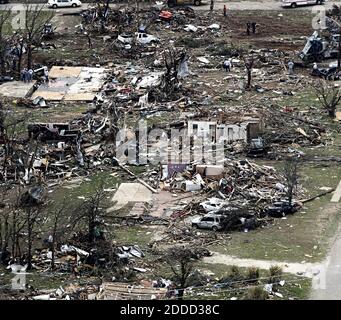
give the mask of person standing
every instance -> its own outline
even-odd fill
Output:
[[[294,62],[293,61],[289,61],[288,66],[289,75],[293,75],[294,71]]]
[[[32,69],[29,69],[28,72],[28,82],[32,82],[33,78],[33,73],[34,73]]]
[[[246,32],[249,37],[250,33],[251,26],[250,22],[247,22],[246,27]]]
[[[312,75],[319,75],[319,70],[318,66],[316,62],[314,62],[313,65]]]
[[[226,72],[230,72],[231,70],[232,65],[230,59],[226,60],[225,59],[223,66]]]
[[[211,0],[210,3],[210,11],[213,12],[214,6],[214,0]]]
[[[24,81],[24,69],[22,69],[20,73],[20,80],[23,81]]]
[[[27,68],[24,68],[23,71],[23,80],[25,83],[28,82],[28,72]]]
[[[227,15],[227,9],[225,4],[223,8],[223,14],[225,18]]]
[[[48,69],[45,65],[44,70],[44,76],[45,82],[49,82],[49,74]]]
[[[256,22],[252,22],[251,24],[252,32],[254,35],[256,32],[257,23]]]

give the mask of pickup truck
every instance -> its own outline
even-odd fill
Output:
[[[136,41],[142,44],[146,44],[155,43],[159,41],[158,38],[150,34],[137,32],[136,34],[135,32],[136,37]],[[122,43],[125,44],[131,44],[133,41],[133,35],[132,35],[123,34],[119,35],[117,39]]]

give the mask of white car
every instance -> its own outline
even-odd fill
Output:
[[[48,0],[48,7],[56,9],[56,8],[69,7],[80,7],[82,4],[80,0]]]
[[[324,4],[325,0],[281,0],[281,6],[285,8],[286,7],[295,8],[299,6],[312,5],[320,5]]]

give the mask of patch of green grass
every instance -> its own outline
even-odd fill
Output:
[[[155,229],[152,228],[148,226],[142,225],[137,225],[133,226],[129,226],[131,227],[123,226],[122,226],[113,230],[115,236],[115,240],[118,245],[134,245],[138,244],[141,248],[145,248],[149,245],[148,244],[152,239]]]
[[[26,281],[27,285],[31,286],[36,290],[41,290],[56,289],[60,286],[62,286],[69,282],[66,280],[71,277],[68,274],[54,273],[55,274],[38,272],[34,270],[26,274]],[[0,286],[10,287],[13,279],[15,275],[9,271],[0,266],[0,274],[4,274],[0,278]]]
[[[263,288],[264,284],[268,283],[270,274],[269,275],[269,270],[265,270],[261,269],[259,275],[258,283],[247,283],[235,282],[234,286],[221,289],[222,290],[214,290],[213,293],[208,291],[203,295],[195,296],[189,298],[200,299],[230,299],[235,296],[239,299],[243,299],[247,293],[248,288],[258,286]],[[311,279],[287,273],[283,273],[280,277],[281,280],[285,280],[284,286],[279,286],[279,292],[284,296],[281,298],[275,296],[271,299],[281,300],[279,299],[287,299],[291,298],[301,300],[309,298],[311,287]],[[231,273],[231,266],[227,266],[223,264],[207,264],[200,262],[196,267],[200,270],[209,271],[213,273],[212,278],[216,279],[220,279],[224,278]],[[249,269],[247,268],[238,268],[243,279],[246,279]]]

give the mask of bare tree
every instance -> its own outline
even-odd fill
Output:
[[[39,208],[27,207],[25,211],[26,220],[27,236],[27,265],[28,265],[27,269],[30,270],[32,269],[32,249],[34,237],[33,235],[34,233],[34,228],[36,224],[38,216],[39,216],[40,212]]]
[[[32,250],[34,238],[34,232],[36,227],[39,220],[38,219],[42,212],[43,196],[44,187],[38,185],[29,189],[21,195],[20,201],[21,207],[24,212],[26,222],[27,242],[27,260],[28,270],[32,269]]]
[[[7,202],[8,202],[7,196],[8,190],[8,185],[3,185],[5,186],[1,186],[0,205],[0,251],[2,252],[1,256],[1,260],[4,261],[7,250],[8,251],[10,236],[10,210],[8,210]]]
[[[338,46],[338,53],[337,62],[338,60],[337,68],[340,72],[341,66],[341,7],[334,4],[332,8],[326,12],[327,17],[326,19],[327,25],[327,29],[331,31],[331,33],[336,33],[339,35]]]
[[[63,223],[62,224],[62,220],[65,215],[65,211],[67,210],[67,206],[65,200],[61,205],[56,208],[52,213],[52,240],[50,249],[52,253],[51,264],[52,271],[55,267],[55,253],[56,245],[59,240],[66,230],[67,229],[67,225]]]
[[[26,225],[26,221],[23,210],[21,208],[21,204],[22,188],[20,184],[18,187],[14,189],[14,196],[15,198],[9,205],[11,220],[10,222],[11,226],[10,241],[11,239],[11,252],[13,258],[21,258],[21,247],[20,243],[21,235]]]
[[[252,55],[250,58],[244,59],[244,63],[246,70],[247,76],[247,80],[246,89],[250,90],[251,89],[252,79],[252,71],[255,61],[254,57]]]
[[[80,221],[85,221],[87,225],[88,233],[88,237],[89,243],[93,244],[97,237],[97,228],[101,223],[105,216],[105,215],[101,207],[106,196],[104,189],[104,183],[102,180],[96,187],[94,192],[82,203],[80,207],[77,211],[82,213],[78,214],[76,212],[76,218],[75,225]]]
[[[19,179],[21,173],[25,174],[25,170],[24,166],[26,165],[29,175],[32,171],[33,162],[38,149],[38,142],[29,141],[26,145],[25,151],[22,147],[23,143],[21,143],[19,138],[22,131],[22,127],[27,119],[27,114],[26,114],[19,118],[12,115],[10,110],[12,109],[4,102],[0,100],[0,139],[2,146],[0,161],[0,181],[6,182],[10,179],[15,181]]]
[[[11,11],[7,9],[0,11],[0,70],[2,75],[5,75],[6,71],[6,56],[8,52],[10,45],[10,37],[6,36],[5,33],[5,29],[9,20],[11,16]]]
[[[187,285],[188,279],[191,274],[193,270],[193,264],[194,260],[192,251],[188,248],[176,246],[177,247],[172,247],[168,249],[165,256],[165,260],[169,266],[175,277],[175,282],[177,283],[179,295],[178,294],[179,299],[182,299],[184,291]]]
[[[27,48],[27,67],[29,70],[32,66],[32,61],[33,51],[34,47],[40,45],[43,34],[42,32],[44,25],[50,22],[54,16],[54,11],[45,11],[43,6],[26,4],[25,13],[25,28],[23,31],[23,38]]]
[[[339,103],[341,99],[341,93],[340,88],[336,87],[333,83],[330,83],[324,80],[322,80],[314,85],[313,84],[314,91],[315,89],[315,94],[321,105],[328,113],[328,114],[331,118],[335,118],[336,114],[336,110]]]
[[[286,191],[286,196],[289,203],[291,206],[294,196],[294,195],[297,189],[299,176],[298,169],[299,171],[299,159],[296,157],[288,157],[285,162],[283,170],[283,174],[285,183]]]

